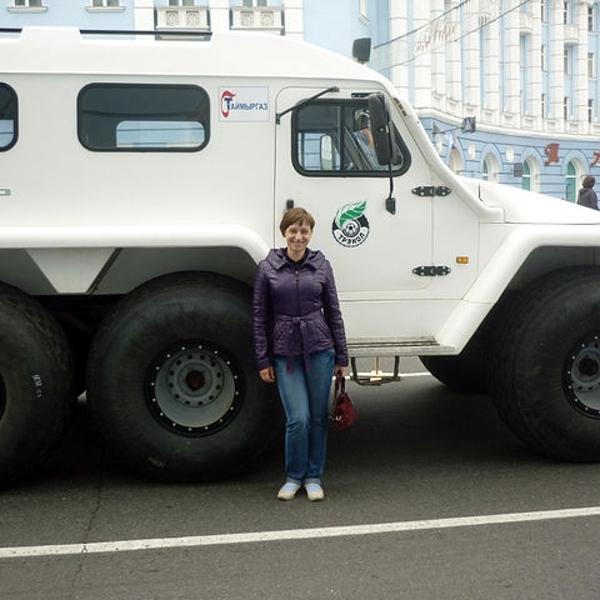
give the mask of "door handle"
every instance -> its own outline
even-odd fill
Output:
[[[286,202],[286,210],[290,210],[290,209],[294,208],[294,200],[292,199],[287,199]]]

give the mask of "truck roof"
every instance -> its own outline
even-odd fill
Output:
[[[157,40],[152,36],[125,37],[83,36],[76,27],[25,27],[20,34],[0,37],[0,73],[144,75],[292,78],[386,81],[380,74],[348,58],[308,43],[274,35],[243,32],[216,33],[200,39]]]

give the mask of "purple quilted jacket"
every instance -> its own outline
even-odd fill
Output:
[[[307,250],[307,257],[298,266],[288,260],[285,248],[271,250],[266,258],[259,263],[254,285],[253,304],[253,328],[256,358],[259,370],[272,366],[273,355],[287,356],[304,355],[306,361],[310,353],[335,348],[335,365],[347,366],[348,362],[345,333],[331,265],[320,251]]]

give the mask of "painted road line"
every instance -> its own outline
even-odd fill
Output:
[[[0,559],[42,557],[67,555],[90,554],[211,546],[280,541],[321,539],[339,537],[355,536],[453,528],[483,526],[600,516],[600,506],[593,507],[474,516],[359,525],[257,532],[149,539],[127,540],[78,544],[15,547],[0,548]]]

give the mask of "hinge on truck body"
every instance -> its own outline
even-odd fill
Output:
[[[451,270],[448,266],[442,265],[437,266],[434,265],[430,266],[421,266],[413,268],[412,272],[417,275],[420,276],[434,277],[435,276],[444,276],[450,274]]]
[[[442,196],[448,196],[451,192],[450,188],[443,186],[419,186],[412,189],[412,193],[416,195],[425,197]]]

